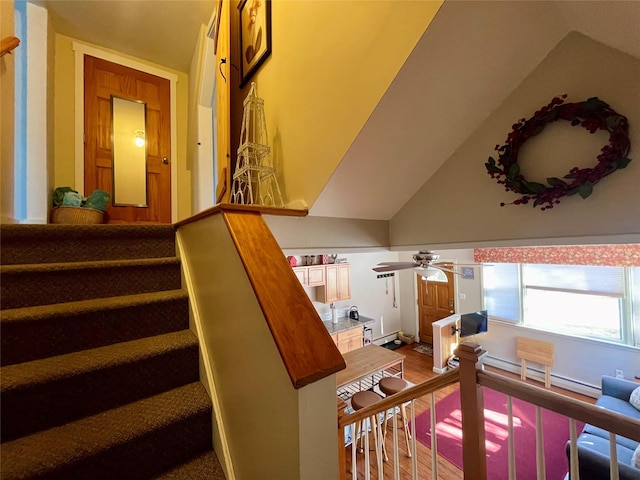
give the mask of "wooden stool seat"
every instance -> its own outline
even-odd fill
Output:
[[[407,388],[408,384],[405,380],[399,378],[393,377],[386,377],[379,381],[379,387],[382,392],[386,395],[392,395],[400,392]]]
[[[353,409],[357,411],[363,408],[371,405],[381,400],[380,395],[370,391],[362,391],[354,394],[351,398],[351,402]]]
[[[385,377],[380,380],[378,385],[381,391],[387,396],[396,394],[402,391],[408,387],[408,383],[404,380],[396,377]],[[411,452],[409,440],[410,436],[408,425],[408,420],[405,406],[403,403],[400,408],[407,449],[407,456],[411,458]],[[385,418],[383,437],[383,447],[385,443],[386,437],[387,418]]]
[[[378,394],[371,391],[361,391],[354,394],[351,398],[351,405],[354,410],[357,411],[364,408],[379,402],[383,398]],[[379,468],[381,468],[381,459],[388,460],[383,440],[381,443],[382,445],[382,456],[379,452],[379,441],[378,428],[382,430],[379,424],[379,419],[377,414],[373,414],[369,418],[371,426],[371,430],[374,436],[375,448],[376,454],[378,461]],[[365,420],[357,422],[356,432],[360,432],[361,428],[365,431],[361,438],[361,442],[364,435],[368,435],[368,431],[365,427]],[[355,448],[357,438],[357,434],[355,434],[353,442],[353,448]],[[362,446],[358,451],[363,451]]]

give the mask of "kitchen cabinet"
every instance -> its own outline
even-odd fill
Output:
[[[310,266],[294,267],[293,270],[294,273],[300,282],[304,287],[313,287],[325,285],[325,265],[319,265],[317,266]]]
[[[330,303],[338,301],[346,300],[351,298],[350,291],[350,264],[333,264],[331,265],[326,265],[325,278],[325,285],[319,289],[318,301],[325,303]]]
[[[325,275],[326,269],[324,265],[320,266],[309,266],[308,269],[307,280],[308,286],[312,287],[325,285]]]
[[[308,267],[294,267],[293,270],[294,273],[300,282],[302,286],[308,286]]]
[[[362,326],[358,328],[355,328],[334,334],[332,337],[339,351],[343,354],[361,347],[363,346],[363,331]]]

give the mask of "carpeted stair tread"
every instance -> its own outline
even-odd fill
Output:
[[[71,262],[76,261],[160,257],[175,256],[175,230],[172,225],[150,224],[122,225],[68,225],[64,224],[32,225],[0,225],[0,234],[3,247],[0,251],[0,261],[3,265],[12,264],[23,264],[49,262]]]
[[[50,305],[44,305],[2,310],[0,314],[1,342],[0,352],[2,365],[9,365],[68,353],[180,330],[188,328],[188,295],[183,289],[173,290],[87,300]],[[37,329],[38,335],[33,335],[33,329]]]
[[[160,475],[154,478],[154,480],[226,480],[224,472],[214,451],[210,450]]]
[[[178,332],[160,335],[79,352],[7,366],[0,367],[1,377],[1,391],[3,395],[12,389],[23,389],[30,385],[53,382],[66,378],[127,363],[157,355],[167,351],[197,345],[197,339],[189,329]]]
[[[0,291],[3,309],[8,309],[68,302],[166,290],[181,289],[180,259],[176,257],[158,258],[109,261],[74,262],[46,264],[12,265],[4,265],[0,267],[1,282]]]
[[[197,339],[190,330],[176,332],[79,352],[4,367],[0,368],[3,420],[1,426],[2,442],[9,440],[86,416],[198,380],[198,346]]]
[[[182,453],[184,443],[192,443],[191,447],[202,452],[210,448],[210,420],[211,404],[205,389],[198,381],[133,403],[3,444],[1,450],[2,480],[23,478],[139,478],[136,471],[153,473],[154,468],[159,473],[171,466]],[[203,417],[209,425],[208,431],[192,431],[194,418],[200,421]],[[123,462],[123,456],[133,457]],[[186,456],[181,462],[185,461],[194,454]],[[164,430],[171,434],[160,434]]]

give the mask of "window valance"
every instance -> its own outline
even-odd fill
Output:
[[[567,246],[523,247],[489,248],[482,248],[474,249],[474,261],[480,263],[508,263],[541,264],[580,265],[595,265],[629,267],[640,267],[640,244],[621,244],[619,245],[589,245]]]

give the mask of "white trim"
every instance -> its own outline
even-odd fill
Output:
[[[178,218],[177,185],[177,84],[179,78],[176,74],[142,63],[137,60],[122,56],[118,54],[78,42],[72,42],[72,49],[75,53],[75,174],[75,189],[84,194],[84,187],[84,55],[88,55],[141,71],[170,81],[170,106],[171,140],[171,213],[172,222],[176,222]]]

